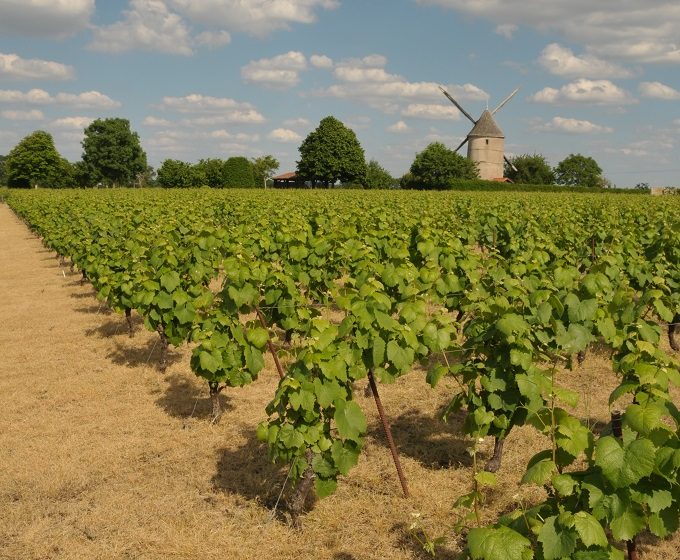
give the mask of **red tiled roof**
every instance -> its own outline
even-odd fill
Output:
[[[280,175],[272,177],[273,180],[282,180],[295,179],[296,177],[296,173],[294,172],[287,172],[289,173],[284,173]]]

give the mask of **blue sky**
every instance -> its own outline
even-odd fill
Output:
[[[274,154],[281,162],[280,172],[294,170],[300,143],[325,115],[334,115],[355,131],[369,159],[376,159],[397,177],[407,171],[416,153],[435,140],[455,148],[472,126],[436,89],[440,83],[476,118],[487,105],[493,107],[518,85],[522,89],[496,117],[506,136],[506,154],[541,153],[554,165],[572,152],[592,156],[600,163],[606,177],[620,187],[645,182],[655,185],[680,185],[680,3],[676,0],[111,0],[0,0],[0,154],[6,154],[22,137],[39,128],[51,132],[61,153],[71,161],[80,160],[83,128],[96,117],[125,117],[139,134],[151,164],[157,167],[167,157],[193,162],[201,158]]]

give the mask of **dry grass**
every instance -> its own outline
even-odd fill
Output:
[[[286,471],[270,464],[254,433],[278,380],[271,360],[256,384],[224,394],[225,413],[219,425],[209,424],[210,404],[206,388],[188,369],[188,350],[174,350],[168,372],[163,376],[154,368],[158,355],[155,333],[144,332],[138,321],[135,339],[127,339],[124,318],[103,312],[88,286],[81,286],[3,205],[0,210],[2,308],[0,393],[0,557],[5,560],[56,559],[316,559],[345,560],[426,558],[408,531],[412,512],[421,512],[422,523],[436,535],[445,533],[450,537],[438,557],[457,559],[461,544],[449,530],[454,521],[451,504],[470,487],[469,457],[455,417],[446,425],[436,419],[436,411],[446,403],[454,388],[446,384],[432,392],[417,371],[380,391],[391,420],[413,496],[408,501],[402,497],[371,397],[359,396],[359,403],[368,414],[370,434],[359,464],[340,485],[337,494],[322,501],[306,516],[304,530],[297,531],[269,512],[284,483]],[[517,485],[529,457],[544,445],[542,437],[527,427],[510,434],[498,487],[490,491],[483,515],[488,520],[512,507],[515,493],[530,500],[540,491]],[[605,356],[590,355],[582,371],[562,375],[566,383],[584,393],[580,413],[600,422],[607,422],[606,396],[615,382]],[[679,558],[680,537],[661,542],[646,536],[642,548],[644,560]],[[487,441],[483,450],[488,457],[493,442]]]

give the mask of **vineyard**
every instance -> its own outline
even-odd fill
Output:
[[[540,193],[149,190],[6,192],[5,202],[38,237],[61,272],[61,281],[95,289],[97,313],[113,311],[110,338],[130,337],[131,346],[149,331],[154,341],[138,362],[155,357],[158,379],[183,370],[188,401],[210,403],[202,422],[219,441],[235,423],[253,435],[242,456],[232,454],[221,467],[254,482],[247,496],[250,520],[224,510],[218,516],[277,529],[278,537],[303,542],[294,555],[312,558],[471,558],[477,560],[609,560],[665,558],[680,548],[680,411],[677,407],[680,383],[680,203],[677,198]],[[380,500],[393,518],[385,544],[347,552],[330,535],[353,517],[363,520],[364,539],[379,529],[367,507]],[[268,554],[242,550],[241,557],[281,557],[267,541]],[[359,509],[352,505],[363,492],[370,497]],[[322,510],[336,520],[324,527]],[[103,418],[112,403],[98,403]],[[192,481],[191,465],[178,466]],[[188,557],[170,551],[156,557]],[[239,399],[251,410],[244,417]]]

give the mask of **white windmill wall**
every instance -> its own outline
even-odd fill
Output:
[[[488,138],[482,137],[470,137],[468,143],[468,158],[477,163],[479,175],[481,179],[489,180],[504,177],[504,138],[500,138],[492,137]]]

